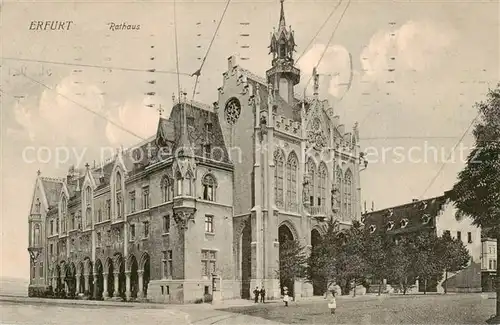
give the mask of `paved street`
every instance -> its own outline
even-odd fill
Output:
[[[483,324],[495,312],[495,300],[493,295],[471,294],[451,294],[445,295],[388,296],[349,298],[343,297],[337,300],[337,315],[331,315],[324,300],[306,301],[293,304],[287,308],[281,305],[272,304],[247,307],[237,307],[225,309],[227,311],[243,313],[289,324],[329,324],[333,323],[340,324]]]
[[[239,324],[332,324],[484,324],[486,319],[494,312],[494,299],[485,295],[476,294],[458,295],[451,294],[446,296],[441,295],[415,296],[385,296],[379,297],[367,296],[354,298],[346,297],[339,298],[337,314],[333,316],[329,314],[326,303],[323,299],[304,300],[297,303],[292,303],[287,309],[277,302],[256,305],[232,307],[215,307],[209,304],[193,305],[158,305],[119,303],[110,303],[105,306],[89,305],[50,304],[31,301],[14,302],[0,299],[0,319],[3,324],[23,324],[80,325],[94,323],[110,325],[143,324],[191,324],[195,325],[214,324],[222,325]]]

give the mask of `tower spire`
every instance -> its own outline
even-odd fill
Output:
[[[280,16],[279,25],[279,31],[286,29],[286,24],[284,10],[284,0],[280,0],[281,6]]]

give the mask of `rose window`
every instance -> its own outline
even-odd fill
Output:
[[[239,117],[241,113],[241,106],[239,100],[235,98],[231,98],[228,102],[225,107],[225,117],[228,124],[233,125],[235,124]]]

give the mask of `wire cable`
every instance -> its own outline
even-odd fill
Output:
[[[332,40],[340,24],[344,17],[347,10],[351,3],[351,0],[349,0],[344,10],[331,35],[319,60],[315,67],[318,68],[327,51]],[[305,93],[307,88],[309,84],[313,77],[313,75],[311,75],[304,89],[304,95]]]
[[[177,72],[173,71],[155,70],[153,71],[145,69],[128,68],[118,67],[102,66],[98,65],[82,64],[70,63],[66,62],[50,61],[42,60],[28,59],[8,57],[1,57],[0,60],[8,60],[26,62],[33,62],[49,64],[61,65],[81,67],[102,68],[106,69],[117,70],[137,72],[151,72],[169,74],[177,74]],[[178,73],[181,75],[188,76],[192,75],[188,73]]]
[[[107,121],[111,124],[124,131],[144,141],[145,139],[139,135],[134,132],[129,130],[121,125],[111,120],[104,115],[101,114],[77,102],[65,95],[59,92],[53,88],[27,75],[23,72],[17,69],[13,68],[15,70],[26,78],[39,85],[54,92],[58,95],[74,104],[83,109]]]
[[[344,0],[340,0],[330,13],[326,19],[313,37],[303,51],[297,59],[296,62],[297,64],[303,56],[304,56],[308,49],[313,43],[316,38],[326,25],[331,18],[342,2]]]
[[[174,0],[173,4],[174,6],[174,13],[173,11],[174,19],[174,25],[175,43],[176,63],[177,83],[178,93],[179,103],[181,100],[181,89],[180,84],[179,65],[179,60],[178,41],[177,25],[176,16],[176,0]]]
[[[191,76],[196,76],[195,82],[193,90],[192,100],[194,100],[198,83],[199,78],[203,67],[209,54],[213,44],[226,13],[228,8],[231,1],[232,0],[227,0],[226,4],[215,31],[210,42],[205,55],[203,58],[199,69],[192,74]]]
[[[446,160],[447,161],[450,159],[456,148],[463,140],[477,120],[480,116],[480,111],[472,121],[458,141],[453,148],[448,156]],[[446,164],[446,162],[444,162],[440,167],[438,171],[434,177],[432,179],[420,197],[420,199],[424,199],[423,198],[427,192],[437,179],[443,170]]]

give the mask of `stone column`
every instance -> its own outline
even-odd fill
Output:
[[[126,273],[125,271],[126,279],[126,296],[127,300],[130,300],[131,296],[131,283],[130,279],[131,273],[132,272],[128,271]]]
[[[85,289],[84,290],[86,291],[90,289],[89,276],[90,275],[86,274],[84,276]]]
[[[103,299],[105,299],[109,297],[108,292],[108,273],[103,273]]]
[[[80,290],[80,274],[76,274],[76,292],[77,296],[81,291]]]
[[[119,272],[114,272],[114,292],[113,297],[118,297],[120,296],[119,289]]]
[[[137,298],[139,299],[144,297],[143,286],[143,275],[144,271],[143,270],[139,270],[138,273],[138,289]]]

